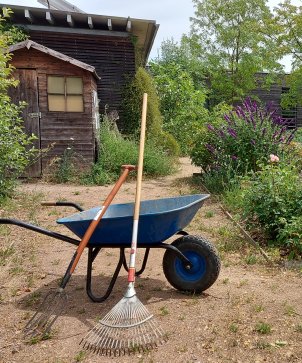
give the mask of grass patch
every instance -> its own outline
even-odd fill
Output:
[[[169,314],[169,311],[167,307],[165,306],[164,306],[160,308],[160,314],[163,316],[165,316]]]
[[[233,323],[229,326],[229,330],[233,333],[237,333],[239,328],[237,324]]]
[[[25,302],[26,307],[30,307],[35,306],[40,303],[41,297],[41,293],[39,292],[34,292],[28,296]]]
[[[15,252],[15,251],[14,247],[10,246],[6,248],[1,248],[0,251],[0,266],[5,266],[9,257],[13,255]]]
[[[255,327],[255,331],[259,333],[264,335],[266,334],[270,334],[271,332],[271,328],[270,324],[264,322],[261,322],[257,323]]]
[[[208,211],[206,211],[204,215],[205,218],[210,218],[214,217],[214,211],[210,210]]]

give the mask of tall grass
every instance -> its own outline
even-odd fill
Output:
[[[86,174],[83,179],[84,183],[101,185],[113,182],[117,179],[120,174],[121,169],[121,165],[126,164],[136,165],[138,158],[138,141],[133,137],[124,137],[117,131],[105,116],[100,128],[100,147],[99,158],[96,164],[94,164],[89,174]],[[145,147],[144,162],[144,175],[151,177],[170,175],[175,169],[175,161],[172,157],[168,156],[164,150],[157,144],[155,140],[147,140]]]

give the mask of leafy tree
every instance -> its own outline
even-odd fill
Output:
[[[14,39],[15,33],[11,34],[7,29],[5,32],[0,31],[0,49],[3,49],[0,53],[0,156],[0,199],[11,193],[15,185],[16,178],[22,173],[29,162],[34,151],[30,146],[34,136],[27,136],[24,132],[23,121],[20,117],[20,113],[22,109],[22,105],[14,105],[11,101],[7,93],[9,87],[16,87],[18,83],[12,77],[12,72],[13,68],[9,63],[11,56],[6,51],[11,41]],[[0,13],[0,30],[6,28],[5,22],[10,13],[4,13],[2,16]]]
[[[271,72],[282,69],[277,61],[279,54],[272,39],[272,15],[267,4],[267,0],[193,0],[195,8],[195,15],[192,19],[191,42],[195,44],[195,48],[199,50],[200,58],[204,63],[208,71],[208,77],[212,91],[210,95],[211,103],[216,104],[222,101],[233,103],[240,100],[256,87],[255,73],[265,71]]]
[[[275,24],[277,43],[278,48],[282,55],[290,55],[292,59],[292,72],[287,78],[288,85],[290,88],[289,92],[285,94],[282,100],[282,106],[286,107],[290,107],[302,102],[302,95],[301,91],[302,87],[302,7],[298,6],[292,5],[290,0],[285,0],[284,2],[279,4],[275,9]]]
[[[164,119],[164,129],[173,135],[180,145],[182,153],[186,154],[192,146],[192,140],[195,130],[196,125],[202,121],[207,112],[204,106],[206,98],[206,94],[204,89],[196,89],[192,78],[190,74],[187,70],[182,69],[183,66],[173,61],[168,63],[151,63],[151,69],[155,82],[160,101],[160,109]]]
[[[163,66],[167,66],[172,63],[178,65],[179,69],[188,73],[193,81],[195,89],[203,89],[205,80],[205,68],[203,62],[202,62],[196,49],[192,44],[191,38],[186,35],[183,35],[179,43],[174,41],[173,38],[163,41],[161,45],[161,49],[160,56],[151,63],[151,67],[155,63]]]

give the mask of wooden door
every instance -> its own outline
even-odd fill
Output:
[[[41,145],[40,136],[40,116],[38,100],[38,95],[37,74],[35,69],[16,69],[14,72],[14,78],[19,80],[19,85],[15,88],[11,88],[9,93],[11,97],[13,103],[17,104],[21,101],[25,101],[27,105],[24,108],[21,115],[24,121],[24,126],[25,130],[29,135],[34,134],[37,138],[33,143],[35,147],[39,150]],[[36,161],[27,168],[23,176],[30,177],[37,177],[41,176],[42,169],[41,166],[41,158],[39,157],[37,161]]]

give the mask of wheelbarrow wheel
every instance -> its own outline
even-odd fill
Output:
[[[192,264],[192,268],[188,268],[175,252],[171,250],[166,250],[163,259],[163,271],[169,283],[175,288],[181,291],[192,293],[200,293],[210,287],[216,280],[219,274],[220,268],[220,260],[215,248],[213,246],[208,240],[202,237],[187,235],[176,240],[171,244],[178,249],[189,259]]]

